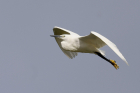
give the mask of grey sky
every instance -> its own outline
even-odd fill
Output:
[[[139,54],[140,50],[139,47],[140,43],[139,39],[140,29],[140,0],[73,0],[10,0],[1,0],[0,3],[0,93],[138,93],[140,90],[140,67]],[[116,61],[120,67],[117,71],[114,67],[104,60],[93,54],[85,54],[79,53],[77,57],[73,59],[70,59],[65,56],[58,46],[54,38],[49,36],[54,33],[52,30],[54,26],[58,26],[72,31],[81,35],[88,35],[91,31],[95,31],[103,35],[109,39],[116,44],[128,62],[130,66],[128,66],[107,46],[101,49],[106,50],[106,57],[116,60]]]

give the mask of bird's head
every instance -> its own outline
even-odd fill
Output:
[[[50,35],[51,37],[55,37],[61,39],[62,40],[66,39],[66,36],[68,35],[63,35],[65,34],[61,35]]]

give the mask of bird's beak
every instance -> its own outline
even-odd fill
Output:
[[[59,35],[49,35],[52,37],[62,37]]]

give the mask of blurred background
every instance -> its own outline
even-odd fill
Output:
[[[83,0],[31,0],[0,0],[0,93],[138,93],[140,90],[140,67],[139,54],[140,50],[139,47],[140,43],[139,39],[140,29],[140,0],[87,0],[89,1]],[[116,61],[120,67],[117,71],[112,65],[107,62],[99,57],[93,54],[83,53],[78,53],[78,56],[73,59],[70,59],[66,56],[63,53],[58,46],[54,38],[50,37],[53,33],[53,26],[58,26],[69,30],[79,34],[83,36],[90,34],[90,31],[95,31],[106,37],[116,44],[117,46],[128,62],[130,66],[127,66],[107,45],[101,49],[106,51],[106,58],[117,60]]]

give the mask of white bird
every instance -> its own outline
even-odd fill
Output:
[[[121,54],[116,45],[109,40],[105,37],[96,32],[92,31],[91,32],[89,35],[85,36],[81,36],[71,31],[67,30],[63,28],[58,27],[54,27],[53,29],[54,33],[55,34],[50,36],[55,37],[56,40],[59,46],[66,56],[67,56],[72,59],[73,58],[76,56],[77,56],[77,52],[88,53],[93,53],[99,56],[104,59],[110,63],[117,69],[119,68],[119,67],[115,61],[116,60],[111,60],[106,58],[105,55],[105,54],[102,50],[98,49],[106,45],[108,45],[123,61],[128,65],[129,65],[128,63],[122,54]]]

